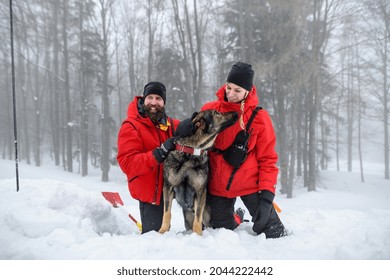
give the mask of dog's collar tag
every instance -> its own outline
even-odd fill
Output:
[[[202,155],[205,151],[205,150],[197,148],[194,148],[178,144],[176,144],[176,150],[178,150],[182,152],[188,153],[193,155],[198,156]]]
[[[202,150],[197,148],[194,148],[193,153],[193,155],[200,156],[202,154]]]

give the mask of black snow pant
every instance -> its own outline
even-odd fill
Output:
[[[161,201],[160,205],[155,205],[150,203],[142,202],[140,200],[139,204],[141,221],[142,225],[142,234],[143,234],[150,231],[158,231],[160,228],[162,224],[163,210],[163,201]]]
[[[211,218],[211,223],[213,228],[224,228],[234,230],[238,225],[234,219],[234,205],[236,201],[236,198],[227,198],[208,194],[208,202],[210,206]],[[286,230],[274,208],[272,207],[269,221],[262,232],[255,232],[258,234],[265,233],[266,238],[278,238],[286,235]],[[257,210],[260,200],[259,193],[254,193],[240,197],[248,210],[250,215],[253,217]],[[252,221],[255,225],[257,221],[252,218]]]

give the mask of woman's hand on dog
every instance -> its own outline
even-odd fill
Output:
[[[180,137],[187,137],[192,135],[195,131],[195,126],[193,122],[192,121],[198,113],[199,112],[194,112],[191,118],[183,119],[185,120],[181,121],[176,130],[175,135],[175,136]]]

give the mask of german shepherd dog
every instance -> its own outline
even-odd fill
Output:
[[[191,230],[199,235],[202,235],[202,224],[208,228],[210,217],[209,212],[206,207],[207,182],[209,173],[207,150],[211,149],[218,134],[236,122],[238,118],[238,114],[234,112],[220,113],[214,110],[207,110],[200,112],[193,116],[192,121],[195,127],[195,131],[191,136],[182,138],[177,138],[176,143],[176,149],[169,154],[164,163],[164,179],[163,196],[164,208],[162,225],[158,233],[164,233],[170,230],[172,201],[175,197],[183,211],[186,230]]]

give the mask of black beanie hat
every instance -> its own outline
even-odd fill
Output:
[[[237,63],[233,65],[227,77],[227,82],[230,82],[235,84],[249,91],[252,89],[253,84],[254,72],[251,65],[246,63],[241,62],[237,62]]]
[[[165,86],[161,82],[153,81],[145,85],[143,95],[144,99],[147,95],[151,94],[155,94],[160,96],[164,101],[165,104],[166,100],[166,90]]]

